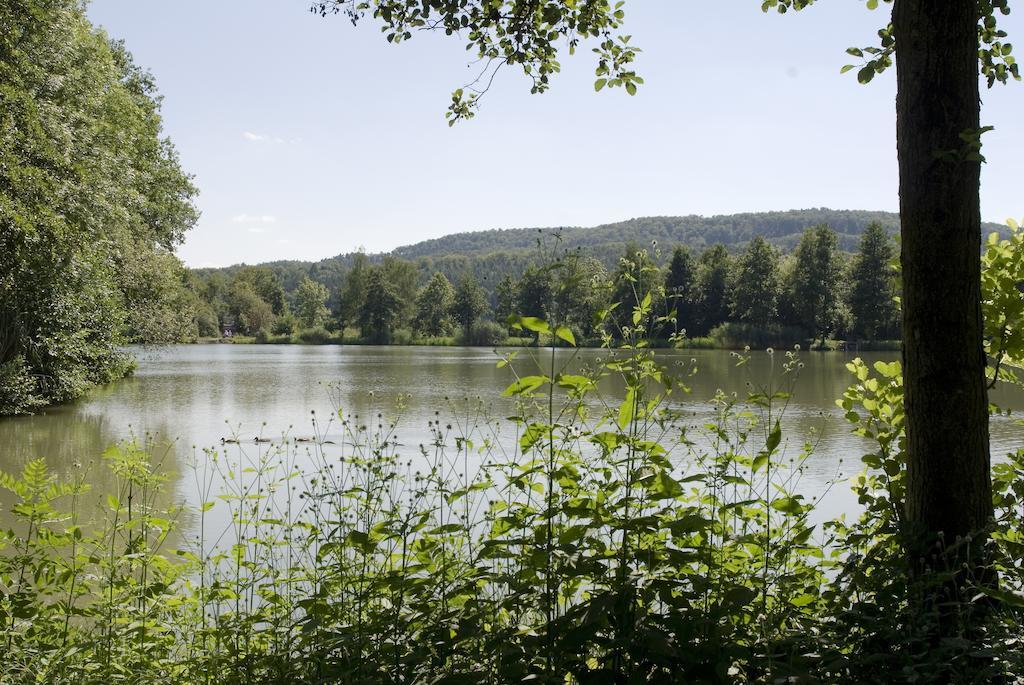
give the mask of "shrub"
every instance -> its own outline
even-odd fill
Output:
[[[331,342],[332,336],[324,327],[318,327],[317,328],[303,329],[298,334],[299,341],[304,344],[326,344]]]
[[[461,332],[456,338],[459,344],[470,346],[493,346],[502,345],[508,339],[507,328],[493,321],[482,321],[473,325],[467,338],[465,332]]]
[[[272,333],[279,336],[289,336],[295,331],[296,325],[296,319],[290,314],[285,314],[278,317],[271,328]]]
[[[400,345],[408,345],[413,344],[414,336],[411,330],[407,328],[400,328],[394,330],[391,335],[390,342],[389,344]]]
[[[31,374],[22,356],[18,356],[0,365],[0,416],[32,413],[33,410],[46,403],[37,393],[38,389],[36,380]]]
[[[210,305],[206,303],[202,303],[198,307],[196,314],[196,326],[198,337],[220,337],[221,333],[218,319],[216,313]]]
[[[764,349],[770,347],[783,349],[792,348],[794,344],[803,343],[807,337],[805,331],[800,327],[772,324],[761,326],[745,323],[729,322],[718,325],[710,331],[707,338],[714,342],[716,347],[727,349],[742,349],[747,346],[753,349]]]

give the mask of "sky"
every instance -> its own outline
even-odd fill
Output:
[[[455,232],[499,228],[597,225],[641,216],[713,214],[820,207],[895,211],[898,207],[895,137],[895,69],[862,86],[839,68],[854,61],[844,48],[869,45],[888,18],[885,8],[869,12],[863,0],[831,0],[799,13],[762,14],[759,0],[626,0],[626,30],[642,51],[635,67],[646,82],[632,98],[620,89],[594,93],[594,58],[587,49],[565,57],[548,93],[531,96],[527,79],[515,69],[502,70],[474,119],[449,128],[444,115],[453,90],[472,80],[476,66],[457,36],[423,33],[398,46],[389,45],[371,19],[355,27],[341,16],[322,18],[309,12],[308,0],[91,0],[89,18],[125,43],[137,62],[152,72],[162,96],[165,131],[178,148],[183,168],[195,176],[201,220],[178,251],[188,266],[199,267],[289,259],[317,260],[358,249],[376,252]],[[982,217],[993,222],[1024,215],[1024,82],[983,90],[982,124],[996,127],[983,138]],[[1024,20],[1019,13],[1002,20],[1011,37],[1024,33]]]

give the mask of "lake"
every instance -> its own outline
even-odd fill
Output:
[[[303,441],[315,435],[340,442],[336,407],[368,424],[397,420],[398,440],[413,459],[421,444],[431,442],[430,421],[460,425],[476,420],[468,406],[482,406],[494,417],[508,417],[512,404],[499,394],[513,380],[508,368],[497,368],[498,355],[488,349],[447,347],[291,346],[213,344],[134,350],[140,363],[134,376],[99,389],[78,403],[51,408],[35,416],[0,419],[0,470],[17,472],[28,459],[45,457],[53,470],[66,478],[96,462],[107,447],[125,438],[149,436],[159,445],[155,458],[171,479],[167,502],[201,502],[192,469],[210,459],[204,448],[224,449],[221,439],[236,440],[250,452],[267,448],[256,437],[277,441],[284,435]],[[848,475],[860,470],[859,457],[867,445],[853,434],[834,403],[852,379],[844,365],[855,355],[804,351],[795,393],[781,421],[788,451],[794,455],[806,440],[817,442],[801,488],[816,493],[840,472]],[[718,388],[744,396],[752,382],[755,386],[781,374],[781,353],[752,352],[748,363],[738,368],[731,352],[716,350],[667,350],[656,353],[669,365],[696,365],[699,371],[688,383],[692,391],[674,400],[696,427],[714,415],[710,400]],[[1024,430],[1008,417],[996,417],[991,424],[993,454],[997,456],[1024,446]],[[830,491],[825,513],[855,510],[856,504],[845,484]],[[1024,407],[1024,393],[1001,387],[992,396],[1003,407]],[[102,494],[112,483],[103,469],[88,471],[95,492]],[[608,354],[605,350],[579,350],[573,364],[589,364]],[[533,350],[520,350],[516,365],[529,374]],[[897,353],[863,353],[865,361],[898,359]],[[611,382],[601,390],[611,403],[619,389]],[[573,352],[559,350],[557,364],[568,361]]]

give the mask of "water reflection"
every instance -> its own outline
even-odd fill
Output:
[[[399,439],[414,454],[419,443],[431,441],[428,422],[438,417],[447,423],[466,397],[480,396],[493,416],[506,417],[512,405],[498,395],[511,379],[509,370],[496,367],[497,356],[490,350],[465,348],[205,345],[176,347],[157,351],[139,350],[140,364],[135,376],[97,391],[84,401],[51,409],[37,416],[0,419],[0,470],[17,471],[31,458],[44,457],[56,473],[66,478],[98,461],[105,448],[122,439],[148,436],[162,446],[161,467],[172,479],[165,501],[199,501],[190,464],[207,460],[202,447],[221,447],[221,438],[236,438],[258,451],[257,436],[303,438],[314,434],[313,418],[328,439],[339,438],[340,426],[333,418],[336,404],[369,425],[400,413]],[[866,444],[853,434],[834,403],[851,381],[844,363],[853,357],[838,353],[803,353],[796,390],[782,420],[788,455],[796,456],[808,441],[816,444],[814,456],[807,462],[805,480],[819,487],[840,473],[855,473]],[[751,353],[749,362],[737,368],[735,356],[723,351],[659,351],[665,362],[683,369],[695,365],[699,372],[687,382],[692,392],[675,399],[695,427],[713,418],[711,399],[717,390],[742,395],[779,377],[784,354]],[[993,453],[997,455],[1024,445],[1020,427],[1003,416],[992,421]],[[555,364],[588,365],[609,353],[590,350],[577,353],[558,351]],[[104,493],[114,486],[108,472],[94,465],[88,473],[96,493]],[[830,496],[829,510],[836,513],[854,506],[846,486],[840,486]],[[1022,407],[1020,391],[998,389],[992,400],[1005,407]],[[515,365],[525,373],[535,373],[531,351],[522,351]],[[615,397],[620,387],[614,378],[602,385],[602,393]],[[867,362],[899,358],[893,353],[862,354]],[[550,362],[545,353],[537,359],[543,366]]]

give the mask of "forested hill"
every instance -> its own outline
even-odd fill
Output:
[[[840,250],[854,253],[863,230],[870,222],[877,221],[894,235],[898,229],[898,215],[887,211],[811,209],[713,216],[659,217],[640,218],[589,228],[580,227],[499,229],[458,233],[398,248],[392,252],[364,255],[367,263],[376,264],[388,260],[406,261],[415,265],[420,286],[437,270],[454,283],[465,274],[473,274],[493,299],[495,284],[504,276],[519,277],[530,264],[578,247],[611,270],[629,243],[647,247],[656,240],[659,250],[651,250],[655,262],[664,262],[677,244],[686,245],[696,256],[712,245],[722,244],[732,253],[739,253],[754,235],[762,235],[785,254],[792,252],[805,228],[826,223],[836,231]],[[303,278],[307,277],[326,286],[331,295],[330,307],[337,308],[340,288],[358,253],[347,253],[312,262],[296,261],[278,261],[262,265],[274,276],[290,302]],[[201,279],[224,278],[226,283],[252,267],[235,265],[217,269],[195,269],[194,274]],[[1005,226],[986,222],[982,233],[1007,230]]]
[[[565,247],[595,247],[632,241],[641,244],[649,244],[653,239],[664,245],[684,244],[698,252],[704,247],[719,243],[731,250],[745,244],[755,235],[761,235],[785,252],[795,247],[804,229],[819,224],[827,224],[839,234],[839,248],[845,251],[854,251],[861,234],[869,222],[877,221],[895,235],[900,221],[896,213],[875,211],[815,209],[721,215],[706,217],[694,215],[678,217],[645,217],[588,228],[582,227],[498,229],[457,233],[398,248],[392,254],[405,258],[454,254],[479,255],[497,251],[531,250],[537,246],[538,233],[559,234]],[[986,222],[982,227],[985,235],[993,231],[1005,232],[1006,226]]]
[[[541,240],[549,250],[584,248],[593,256],[609,265],[614,264],[626,243],[635,243],[646,246],[655,241],[667,251],[677,244],[684,244],[697,254],[709,245],[722,244],[732,252],[739,251],[754,235],[761,235],[784,252],[792,250],[807,227],[826,223],[838,233],[840,251],[854,252],[864,227],[876,220],[894,235],[898,230],[898,215],[891,212],[813,208],[809,209],[711,216],[646,217],[592,227],[561,227],[496,229],[456,233],[397,248],[389,255],[422,263],[423,259],[445,272],[488,270],[475,268],[496,261],[529,262],[536,252]],[[281,278],[286,291],[292,291],[304,275],[335,288],[343,272],[350,268],[355,253],[346,253],[315,262],[279,261],[266,264]],[[231,275],[244,265],[235,265],[218,269],[196,269],[200,274],[219,272]],[[983,226],[983,236],[993,231],[1005,232],[1005,225],[986,222]],[[368,255],[370,263],[380,262],[385,254]]]
[[[458,233],[398,248],[392,254],[408,259],[424,256],[437,256],[453,254],[478,255],[498,251],[512,251],[536,248],[538,234],[559,234],[564,247],[596,247],[633,241],[642,245],[656,240],[661,245],[684,244],[699,252],[705,245],[722,244],[731,249],[747,243],[754,235],[761,235],[785,252],[797,245],[804,228],[826,223],[839,234],[839,249],[853,251],[864,228],[874,220],[882,224],[894,234],[899,226],[898,214],[887,212],[814,208],[814,209],[722,215],[707,217],[694,215],[678,217],[645,217],[593,227],[579,227],[499,229]],[[991,225],[988,230],[999,230],[999,226]]]

